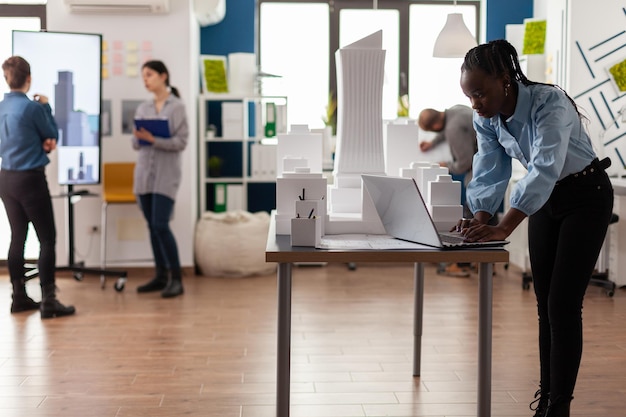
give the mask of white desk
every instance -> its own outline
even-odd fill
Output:
[[[277,374],[277,394],[276,417],[288,417],[290,412],[291,299],[292,275],[292,262],[366,262],[415,263],[414,274],[414,337],[413,376],[420,376],[424,273],[423,262],[479,262],[479,316],[477,410],[477,417],[491,417],[492,303],[493,262],[509,262],[509,253],[503,249],[487,249],[455,251],[434,249],[420,250],[325,250],[303,247],[291,247],[289,235],[275,235],[275,218],[272,214],[266,250],[266,262],[278,262],[277,280],[278,284]]]

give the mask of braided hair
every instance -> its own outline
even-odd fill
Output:
[[[490,76],[501,77],[507,75],[512,79],[518,81],[525,86],[534,85],[548,85],[560,89],[570,101],[581,119],[585,117],[579,112],[578,107],[574,101],[560,86],[553,84],[532,81],[528,79],[521,69],[516,49],[507,41],[503,39],[491,41],[485,44],[478,45],[467,52],[461,67],[461,71],[471,71],[476,69],[480,69]]]

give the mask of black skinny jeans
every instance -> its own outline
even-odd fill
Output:
[[[531,267],[538,307],[539,325],[540,382],[543,395],[549,393],[552,402],[568,401],[572,398],[582,355],[583,342],[582,319],[582,308],[584,295],[592,274],[608,228],[613,207],[613,188],[604,170],[597,169],[593,173],[556,185],[547,203],[536,213],[529,217],[529,246]]]
[[[38,269],[41,287],[53,286],[55,282],[56,247],[56,232],[52,204],[44,168],[32,170],[18,171],[0,170],[0,197],[5,207],[12,234],[8,257],[8,267],[11,280],[15,285],[24,279],[24,250],[29,221],[32,223],[37,234],[40,245],[40,253],[38,261]]]

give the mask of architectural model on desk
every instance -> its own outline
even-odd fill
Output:
[[[280,235],[291,235],[291,222],[292,218],[308,216],[311,212],[323,222],[322,233],[328,221],[326,212],[327,192],[327,180],[323,177],[322,172],[311,172],[306,159],[298,157],[284,157],[283,161],[285,169],[277,179],[276,192],[276,233]]]
[[[290,134],[278,135],[277,148],[276,233],[280,235],[291,234],[292,219],[313,214],[322,220],[321,235],[354,234],[385,234],[384,229],[371,199],[362,188],[361,174],[385,175],[385,147],[388,154],[388,164],[396,170],[392,175],[414,177],[439,229],[449,229],[463,216],[460,201],[461,187],[459,181],[453,181],[447,169],[432,163],[412,163],[410,168],[402,168],[410,160],[404,156],[418,153],[417,128],[409,125],[388,129],[387,146],[383,144],[382,98],[385,52],[382,48],[382,32],[380,31],[337,51],[338,85],[338,132],[332,185],[328,185],[322,174],[322,134],[310,132],[307,126],[293,126]],[[431,199],[431,193],[438,195]]]

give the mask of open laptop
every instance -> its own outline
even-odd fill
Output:
[[[434,247],[445,249],[457,249],[491,247],[501,247],[509,241],[465,242],[461,235],[453,232],[447,233],[437,231],[431,216],[414,179],[399,177],[371,175],[361,175],[365,189],[370,195],[387,234],[395,238]]]

